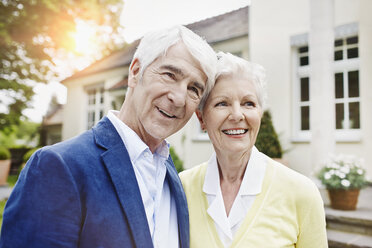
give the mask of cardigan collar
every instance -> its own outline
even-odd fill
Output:
[[[265,174],[266,160],[266,156],[258,151],[255,145],[252,149],[251,155],[246,168],[241,185],[239,190],[238,195],[256,195],[260,193],[262,188],[262,182]],[[209,160],[203,187],[203,192],[207,194],[216,195],[220,190],[220,180],[218,167],[217,162],[216,154],[214,152]]]
[[[212,201],[209,202],[209,207],[207,211],[210,216],[217,224],[225,234],[231,241],[233,238],[232,228],[243,220],[245,217],[250,205],[244,197],[255,197],[255,195],[260,194],[262,189],[262,185],[265,173],[266,165],[266,156],[261,153],[253,146],[250,159],[247,165],[240,188],[232,207],[228,218],[226,214],[221,190],[219,172],[215,153],[213,154],[208,162],[203,188],[203,192],[211,196]]]

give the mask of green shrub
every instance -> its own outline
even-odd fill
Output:
[[[6,160],[11,158],[11,154],[7,148],[3,146],[0,146],[0,160]]]
[[[35,151],[39,149],[39,147],[34,148],[30,149],[28,152],[27,151],[23,157],[23,162],[26,163]]]
[[[263,153],[272,158],[281,158],[283,153],[281,145],[279,141],[278,136],[274,128],[270,112],[266,110],[263,115],[263,116],[261,120],[261,126],[257,138],[255,145],[259,151]]]
[[[173,162],[178,173],[179,173],[184,170],[183,166],[183,162],[178,156],[175,151],[173,147],[170,147],[170,154],[172,158]]]

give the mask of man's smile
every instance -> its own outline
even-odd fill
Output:
[[[161,109],[158,107],[156,107],[159,111],[161,113],[165,116],[169,118],[176,118],[178,117],[174,115],[165,111],[166,110]]]

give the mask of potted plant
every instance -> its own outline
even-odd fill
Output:
[[[11,154],[7,148],[2,146],[0,146],[0,186],[4,186],[7,185],[7,180],[10,168],[11,162]]]
[[[317,174],[318,177],[326,188],[328,192],[332,208],[343,210],[355,210],[357,203],[360,190],[368,185],[369,183],[366,177],[366,172],[363,166],[363,160],[356,157],[356,156],[340,154],[341,155],[331,155],[324,164]]]

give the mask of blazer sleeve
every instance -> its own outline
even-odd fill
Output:
[[[43,148],[35,153],[30,159],[22,171],[11,195],[6,204],[4,212],[0,243],[0,248],[43,247],[78,247],[79,237],[81,222],[81,206],[80,199],[76,184],[68,167],[64,162],[62,157],[51,149]]]

